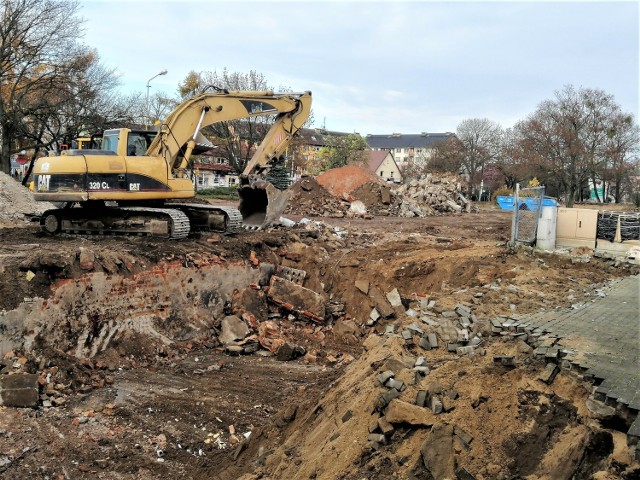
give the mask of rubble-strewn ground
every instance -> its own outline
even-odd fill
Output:
[[[280,227],[228,237],[213,234],[172,242],[141,238],[51,238],[27,224],[0,230],[0,321],[2,325],[3,375],[38,374],[39,396],[37,408],[0,408],[0,478],[105,479],[208,478],[231,479],[470,479],[640,478],[639,465],[630,457],[624,422],[604,421],[586,405],[591,386],[563,370],[549,385],[539,379],[546,366],[524,342],[491,335],[490,320],[498,315],[549,310],[591,300],[607,280],[636,273],[637,266],[587,256],[583,250],[560,255],[506,250],[511,214],[491,207],[474,212],[422,218],[314,218],[289,229]],[[283,274],[305,270],[304,290],[291,286],[291,297],[281,298],[268,290],[267,273]],[[303,308],[320,297],[326,314],[323,320]],[[436,337],[438,348],[423,348],[429,332]],[[247,330],[239,337],[228,330],[239,321]],[[474,348],[449,352],[446,343],[457,343]],[[415,404],[420,392],[428,392],[426,408]],[[237,340],[223,345],[221,339],[229,335]]]

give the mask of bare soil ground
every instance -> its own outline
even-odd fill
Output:
[[[21,316],[33,323],[20,334],[33,339],[28,348],[4,348],[4,373],[39,373],[41,400],[37,409],[0,407],[0,478],[101,479],[211,478],[220,479],[445,479],[499,479],[640,478],[639,465],[630,457],[623,432],[604,426],[586,406],[590,386],[576,376],[561,373],[551,386],[537,380],[545,365],[534,358],[528,345],[491,336],[489,320],[500,314],[537,312],[592,300],[594,291],[610,279],[637,273],[637,266],[591,257],[584,263],[584,250],[561,255],[507,250],[511,213],[491,208],[476,213],[418,218],[310,218],[310,224],[230,236],[206,235],[175,242],[130,238],[44,236],[32,224],[0,229],[0,306],[7,319]],[[425,299],[436,301],[432,311],[438,317],[464,303],[477,317],[476,332],[482,333],[482,348],[472,356],[448,352],[444,344],[429,351],[405,340],[398,334],[415,320],[405,311]],[[337,313],[321,323],[266,302],[265,289],[245,281],[266,263],[307,271],[304,287],[321,294]],[[254,334],[271,320],[288,342],[304,348],[303,356],[283,362],[262,347],[250,355],[231,356],[219,340],[221,318],[231,313],[255,320]],[[371,424],[384,416],[376,401],[387,389],[376,380],[387,369],[405,383],[397,420],[383,442],[370,442]],[[117,300],[126,306],[130,298],[140,322],[126,334],[116,328],[110,342],[84,356],[58,340],[53,328],[59,328],[89,349],[105,325],[123,320],[106,307]],[[421,421],[405,410],[423,388],[435,393],[452,408]],[[223,276],[237,268],[213,293],[207,283],[220,267]],[[431,373],[420,378],[411,370],[417,358],[425,357]],[[389,316],[367,326],[372,308],[383,309],[390,308]],[[395,288],[405,303],[400,308],[382,304]],[[514,356],[517,366],[509,368],[494,364],[493,356]],[[165,275],[166,299],[151,279]],[[88,336],[79,335],[83,322],[94,328]],[[445,332],[422,325],[442,339]],[[80,306],[96,315],[78,315]]]

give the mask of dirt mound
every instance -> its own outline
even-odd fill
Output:
[[[309,177],[304,177],[290,187],[292,194],[288,205],[285,214],[316,216],[335,217],[341,218],[344,217],[347,206],[323,187],[315,178]]]
[[[352,192],[359,187],[367,183],[371,183],[378,184],[383,182],[377,176],[364,168],[352,165],[348,165],[343,167],[330,170],[321,174],[316,177],[317,182],[322,186],[330,193],[338,197]]]
[[[593,387],[577,369],[555,369],[566,359],[538,347],[558,345],[556,336],[528,334],[525,326],[496,320],[508,315],[556,310],[594,299],[596,289],[607,279],[637,274],[640,267],[594,257],[590,262],[572,262],[573,257],[502,248],[510,230],[510,213],[491,208],[480,213],[406,219],[401,217],[351,218],[303,222],[290,229],[278,227],[231,236],[212,234],[171,242],[143,238],[48,236],[33,228],[0,229],[0,268],[5,286],[0,292],[2,339],[0,387],[20,381],[37,406],[32,409],[2,407],[0,478],[207,478],[242,480],[293,478],[328,480],[391,479],[503,479],[638,478],[640,467],[624,433],[629,425],[588,399]],[[305,202],[338,201],[314,180],[307,177],[293,188]],[[551,365],[555,376],[543,376]]]
[[[54,208],[53,205],[47,202],[37,202],[33,199],[33,195],[29,190],[7,174],[0,172],[0,226],[11,226],[17,221],[21,222],[27,219],[26,217],[39,214],[50,208]]]

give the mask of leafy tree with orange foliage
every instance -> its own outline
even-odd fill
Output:
[[[76,137],[81,130],[104,124],[105,114],[117,118],[114,123],[124,120],[130,105],[110,93],[118,85],[115,73],[101,65],[97,53],[78,42],[82,34],[82,22],[78,16],[78,3],[72,0],[3,0],[0,6],[0,171],[10,172],[10,155],[23,150],[31,151],[34,157],[44,149],[52,148],[65,137]]]

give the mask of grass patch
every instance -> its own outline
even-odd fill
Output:
[[[239,196],[236,187],[214,187],[212,188],[203,189],[197,191],[196,197],[199,198],[211,199],[230,200],[239,200]]]

